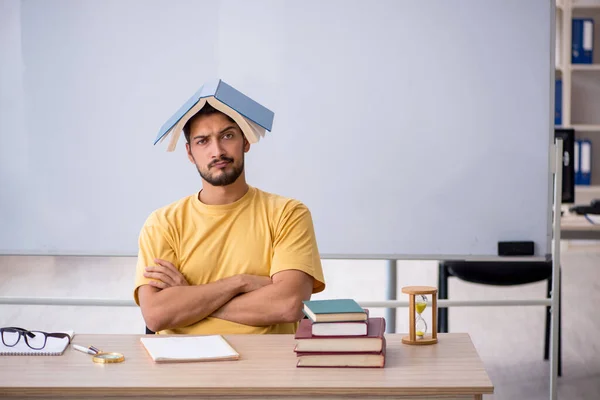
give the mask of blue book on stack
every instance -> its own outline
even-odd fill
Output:
[[[590,18],[574,18],[572,21],[572,64],[591,64],[593,59],[593,54],[594,20]]]
[[[183,128],[189,119],[204,107],[207,103],[232,118],[238,125],[250,143],[255,143],[264,136],[266,130],[271,131],[274,117],[273,112],[223,81],[219,79],[204,84],[201,88],[178,109],[176,113],[167,120],[160,129],[154,143],[155,145],[171,134],[171,141],[168,147],[168,151],[174,150]]]

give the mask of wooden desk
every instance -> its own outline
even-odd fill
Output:
[[[296,368],[293,335],[227,335],[227,339],[240,354],[240,360],[214,362],[154,364],[139,341],[140,335],[76,335],[72,342],[83,345],[93,345],[106,351],[122,352],[127,359],[121,364],[94,364],[89,356],[69,347],[62,356],[0,356],[0,397],[87,398],[95,397],[114,398],[141,396],[143,399],[176,396],[228,399],[268,398],[327,399],[359,398],[364,399],[387,398],[482,399],[481,395],[493,393],[493,387],[468,334],[439,334],[439,344],[430,346],[409,346],[401,344],[401,335],[387,335],[387,356],[386,367],[382,369],[318,368]]]
[[[568,240],[600,240],[600,224],[593,224],[583,216],[571,213],[566,211],[561,218],[561,239]]]

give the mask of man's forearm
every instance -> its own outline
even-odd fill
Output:
[[[304,295],[302,291],[293,291],[284,285],[272,284],[255,291],[241,295],[232,299],[212,314],[211,316],[251,326],[267,326],[281,323],[296,322],[302,318],[302,300],[307,300],[310,296],[310,290],[308,296]]]
[[[243,291],[243,282],[235,277],[231,277],[208,284],[202,285],[169,287],[145,297],[142,310],[146,323],[151,330],[156,331],[184,327],[192,324],[208,316]]]

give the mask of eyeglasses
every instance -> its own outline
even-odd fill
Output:
[[[0,334],[3,344],[8,347],[14,347],[19,341],[22,336],[28,347],[35,350],[39,350],[45,347],[48,337],[52,337],[62,339],[66,338],[70,344],[70,336],[65,333],[50,333],[39,331],[30,331],[22,328],[14,327],[6,327],[4,328],[0,328]]]

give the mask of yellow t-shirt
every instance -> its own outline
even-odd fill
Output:
[[[148,217],[139,235],[139,251],[136,272],[134,299],[139,306],[138,291],[139,287],[150,282],[143,275],[146,266],[157,265],[152,261],[156,258],[168,261],[178,268],[191,285],[201,285],[239,274],[271,276],[282,270],[300,270],[314,277],[313,294],[322,291],[325,287],[323,273],[311,216],[307,207],[298,201],[272,194],[250,187],[247,193],[236,202],[224,205],[207,205],[199,201],[197,193],[157,210]],[[294,333],[298,323],[285,323],[264,327],[250,326],[212,317],[207,317],[190,326],[159,332],[166,334],[179,333],[183,334]]]

